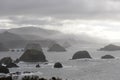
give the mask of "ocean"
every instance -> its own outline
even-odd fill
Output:
[[[39,62],[35,63],[31,63],[21,62],[17,64],[21,67],[17,68],[9,68],[10,72],[15,72],[19,71],[20,72],[29,71],[34,73],[35,74],[40,76],[41,77],[51,78],[52,76],[59,77],[64,78],[62,79],[75,80],[119,80],[120,78],[120,58],[120,51],[99,51],[97,50],[103,46],[97,46],[89,45],[87,46],[76,45],[67,49],[67,52],[47,52],[47,48],[44,48],[43,51],[46,56],[46,57],[49,62],[48,64],[44,64]],[[92,57],[92,59],[72,60],[70,60],[75,52],[79,51],[83,51],[81,50],[87,50],[90,54]],[[8,56],[13,58],[15,61],[15,59],[20,57],[23,53],[24,52],[12,52],[8,51],[10,52],[0,52],[0,58]],[[101,56],[108,54],[112,55],[116,57],[116,59],[107,60],[103,60],[102,61]],[[53,66],[55,62],[61,62],[63,64],[63,68],[59,69],[54,69]],[[35,68],[36,64],[40,64],[41,67],[39,68]]]

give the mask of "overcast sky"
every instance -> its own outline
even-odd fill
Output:
[[[59,30],[66,33],[81,34],[85,33],[91,36],[95,36],[101,38],[109,39],[111,41],[120,41],[120,0],[0,0],[0,28],[13,28],[31,26],[35,26],[44,28],[51,29]]]

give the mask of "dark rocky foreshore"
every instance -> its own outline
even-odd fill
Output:
[[[62,80],[62,78],[57,77],[53,77],[49,79],[44,78],[40,78],[37,76],[31,76],[33,77],[29,76],[25,76],[21,79],[24,80]]]
[[[49,79],[43,77],[39,78],[39,76],[23,76],[25,77],[21,78],[21,80],[64,80],[61,78],[57,77],[53,77]],[[13,76],[9,76],[5,77],[1,77],[0,80],[17,80],[19,79],[15,79],[11,77]]]

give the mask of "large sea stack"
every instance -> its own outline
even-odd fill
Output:
[[[43,52],[38,50],[32,49],[28,49],[28,51],[27,49],[19,59],[20,61],[29,62],[46,62],[47,61],[45,56]]]
[[[67,50],[65,48],[58,44],[54,44],[47,50],[50,52],[65,52]]]
[[[116,51],[120,50],[120,46],[115,45],[111,44],[108,45],[100,49],[100,51]]]
[[[73,55],[72,59],[80,59],[87,58],[91,59],[92,58],[88,52],[86,51],[79,51],[77,52]]]

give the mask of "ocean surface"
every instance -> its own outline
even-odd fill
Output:
[[[29,71],[34,73],[35,74],[40,76],[41,77],[51,78],[52,76],[59,77],[60,77],[64,79],[73,80],[119,80],[120,78],[120,51],[98,51],[99,48],[103,47],[102,45],[96,46],[92,45],[84,46],[79,45],[75,45],[75,46],[68,48],[67,47],[67,52],[47,52],[47,48],[44,48],[43,50],[46,57],[49,62],[48,64],[38,63],[29,63],[21,62],[17,64],[21,67],[17,68],[13,68],[9,69],[11,73],[12,72],[14,72],[21,71],[19,72]],[[89,60],[91,59],[74,60],[70,60],[75,52],[80,51],[84,51],[82,50],[87,50],[89,52],[93,59]],[[2,58],[8,56],[12,57],[15,61],[15,59],[20,57],[23,53],[24,52],[12,52],[8,51],[10,52],[0,52],[0,58]],[[101,56],[107,55],[105,54],[109,54],[112,55],[116,57],[116,59],[108,60],[103,60],[102,61]],[[54,69],[53,66],[55,62],[59,62],[58,61],[62,63],[63,64],[63,68],[61,69]],[[40,64],[41,68],[35,68],[36,64]]]

